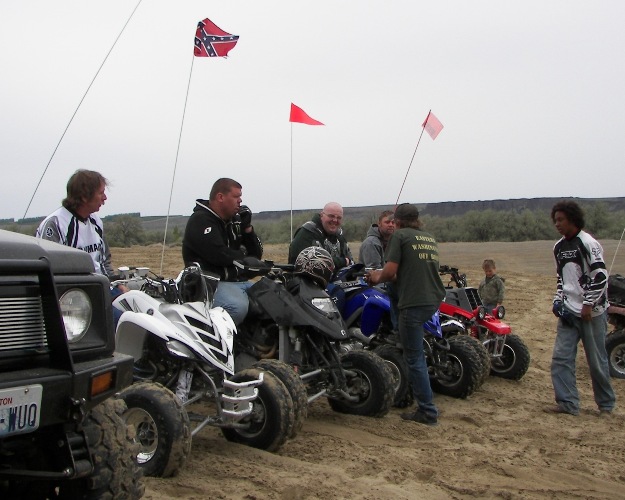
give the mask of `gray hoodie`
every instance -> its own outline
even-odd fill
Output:
[[[368,268],[381,269],[384,265],[384,257],[385,243],[381,240],[378,225],[376,224],[372,224],[367,233],[366,239],[362,242],[359,253],[359,262],[364,264]]]

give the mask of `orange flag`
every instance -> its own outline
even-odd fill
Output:
[[[305,112],[300,108],[292,103],[291,104],[290,117],[289,122],[296,122],[311,125],[324,125],[324,124],[312,118]]]

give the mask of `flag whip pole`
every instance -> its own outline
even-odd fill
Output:
[[[398,195],[395,205],[397,207],[402,192],[409,173],[411,167],[414,159],[424,131],[425,131],[425,125],[426,125],[432,111],[430,110],[424,123],[418,140],[410,162],[405,176],[400,189]]]
[[[291,121],[291,129],[290,152],[290,239],[292,242],[293,236],[293,124]]]
[[[140,0],[137,4],[124,25],[104,59],[86,90],[63,132],[37,184],[23,215],[22,219],[25,219],[34,198],[47,171],[62,141],[79,109],[100,72],[114,48],[140,4],[142,0]]]
[[[168,228],[168,223],[170,214],[170,210],[173,193],[174,184],[177,167],[182,134],[186,112],[193,67],[195,55],[193,55],[188,81],[182,116],[177,147],[171,183],[169,199],[165,225],[160,268],[159,274],[162,275],[163,271],[165,248]]]
[[[620,245],[624,235],[625,235],[625,228],[624,228],[616,248],[612,262],[609,269],[608,274],[609,276],[611,273],[611,271],[615,261]]]

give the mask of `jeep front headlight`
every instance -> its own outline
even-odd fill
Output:
[[[81,289],[74,288],[65,292],[61,297],[59,301],[67,338],[70,344],[78,342],[85,334],[89,328],[92,316],[92,304],[87,294]]]

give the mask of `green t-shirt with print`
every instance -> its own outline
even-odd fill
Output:
[[[432,235],[422,230],[411,228],[402,228],[395,231],[390,238],[385,255],[386,261],[398,263],[397,277],[398,305],[400,309],[419,306],[439,306],[445,296],[445,289],[439,274],[439,259],[437,243]]]

